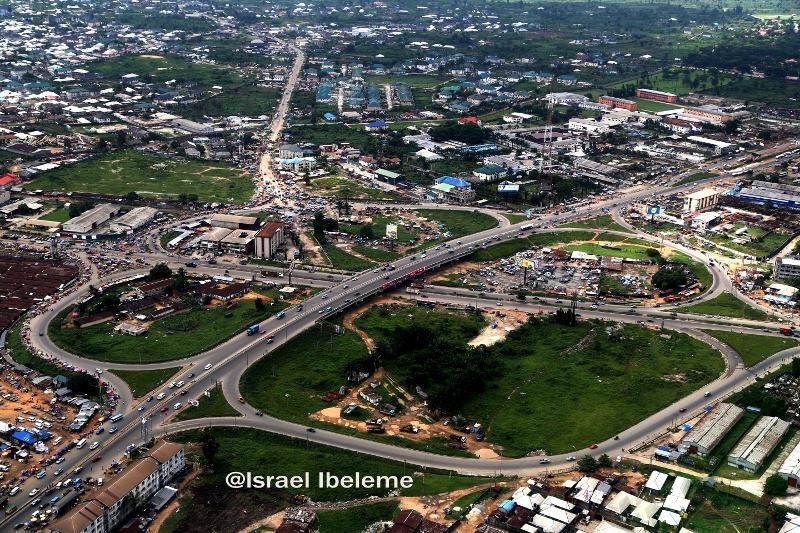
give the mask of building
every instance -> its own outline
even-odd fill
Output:
[[[177,118],[172,121],[172,126],[177,129],[196,135],[206,135],[214,133],[214,129],[213,125],[200,123],[190,120],[181,118]]]
[[[22,181],[20,177],[14,174],[10,173],[5,173],[0,176],[0,189],[9,188],[20,184]]]
[[[62,228],[64,232],[68,233],[85,234],[91,232],[108,221],[119,212],[121,206],[105,203],[107,204],[101,204],[64,223]]]
[[[315,157],[297,157],[296,158],[284,159],[279,159],[276,161],[276,165],[279,170],[286,170],[294,172],[299,172],[310,171],[316,168],[317,162]]]
[[[689,136],[687,139],[703,146],[711,148],[716,155],[726,155],[735,152],[737,148],[736,145],[730,143],[700,136]]]
[[[800,444],[797,444],[792,450],[783,462],[777,473],[788,481],[789,486],[793,487],[797,487],[800,480]]]
[[[375,172],[376,178],[387,183],[394,184],[404,181],[404,177],[402,174],[382,168],[378,168]]]
[[[711,228],[717,225],[721,220],[721,212],[717,211],[706,211],[701,213],[695,212],[691,212],[690,224],[692,228],[704,233]]]
[[[750,472],[757,472],[761,467],[765,459],[779,443],[788,430],[790,423],[775,417],[764,416],[759,419],[736,445],[728,457],[728,464]]]
[[[220,247],[222,240],[235,230],[224,227],[217,227],[202,235],[199,241],[201,246],[207,249],[216,249]]]
[[[678,98],[676,94],[665,92],[648,89],[636,89],[636,97],[644,99],[662,102],[667,103],[676,103]]]
[[[208,221],[210,225],[217,228],[240,229],[257,229],[258,219],[257,217],[226,214],[216,214]]]
[[[284,224],[277,222],[268,222],[254,234],[254,245],[256,257],[271,259],[274,257],[276,252],[283,243],[285,239],[285,228]]]
[[[583,95],[566,92],[561,92],[557,93],[549,93],[544,97],[548,102],[554,105],[578,105],[589,100],[589,98]]]
[[[611,108],[615,108],[624,109],[630,111],[636,111],[638,108],[638,104],[634,101],[608,96],[600,96],[598,99],[598,103],[605,105]]]
[[[772,205],[785,208],[794,209],[800,209],[800,187],[791,185],[754,180],[749,187],[745,187],[737,194],[737,198],[742,200],[765,205]]]
[[[0,190],[0,205],[2,205],[9,201],[10,201],[11,195],[10,191],[6,190]]]
[[[303,157],[306,154],[303,148],[295,144],[284,144],[279,147],[278,154],[278,159],[290,159]]]
[[[56,533],[106,533],[114,530],[134,511],[139,503],[147,500],[152,496],[185,467],[184,449],[182,445],[161,441],[152,448],[146,456],[132,464],[105,486],[94,491],[88,495],[84,502],[50,525],[50,530]]]
[[[110,228],[112,233],[124,233],[133,231],[143,226],[152,220],[159,211],[151,207],[137,207],[122,215],[111,223]]]
[[[667,117],[662,120],[662,124],[673,132],[684,135],[693,132],[699,131],[702,129],[695,123],[690,121],[672,117]]]
[[[143,298],[165,295],[172,285],[172,280],[168,277],[163,279],[157,280],[144,283],[135,288],[136,292]]]
[[[715,189],[709,188],[705,188],[701,190],[687,195],[684,199],[683,212],[691,212],[702,211],[717,205],[719,200],[720,193]]]
[[[225,302],[242,296],[248,292],[250,286],[246,283],[233,283],[222,286],[214,284],[205,286],[201,289],[201,293],[217,300]]]
[[[476,195],[469,182],[461,179],[448,176],[443,176],[436,179],[436,183],[429,188],[428,197],[434,200],[442,201],[450,203],[458,203],[462,204],[472,202]]]
[[[713,106],[701,106],[703,107],[694,108],[688,107],[683,109],[683,114],[686,115],[697,117],[707,122],[722,124],[734,119],[735,117],[724,112]]]
[[[248,255],[253,251],[254,237],[257,231],[251,230],[233,230],[221,239],[219,244],[222,250],[227,253],[236,254]]]
[[[608,124],[591,119],[571,118],[568,124],[568,129],[571,131],[583,132],[591,134],[602,134],[610,132],[611,128]]]
[[[682,440],[682,444],[687,445],[690,453],[695,453],[702,456],[708,455],[744,414],[744,410],[735,405],[728,403],[718,403],[711,411],[707,412],[699,422],[695,424]]]
[[[778,256],[775,261],[775,267],[774,271],[775,279],[780,281],[800,277],[800,256],[796,255],[788,255],[783,257]]]

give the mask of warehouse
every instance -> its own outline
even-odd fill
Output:
[[[690,453],[696,453],[701,456],[708,455],[744,414],[744,410],[730,403],[720,403],[704,415],[702,419],[691,429],[683,439],[682,443],[688,446]]]
[[[778,470],[778,474],[788,481],[789,486],[797,487],[800,480],[800,444],[797,444],[786,458]]]
[[[700,136],[690,136],[686,138],[695,143],[712,148],[715,154],[720,155],[724,155],[732,153],[736,151],[737,147],[733,144],[718,140]]]
[[[63,227],[63,231],[67,233],[73,233],[84,234],[89,233],[108,221],[119,212],[120,207],[116,205],[105,203],[107,204],[101,204],[64,223]]]
[[[736,196],[742,200],[765,205],[770,204],[779,207],[783,207],[791,209],[800,209],[800,187],[790,185],[767,182],[756,180],[748,187],[744,187]]]
[[[216,214],[208,221],[209,225],[219,228],[238,229],[257,229],[258,217],[244,216],[219,213],[221,214]]]
[[[778,444],[788,430],[790,423],[775,417],[765,417],[760,418],[737,444],[728,457],[728,464],[750,472],[758,471],[766,458]]]
[[[252,230],[233,230],[220,240],[220,247],[227,253],[242,254],[248,254],[252,252],[253,246],[254,236],[256,232]]]
[[[152,220],[158,212],[157,209],[150,207],[137,207],[127,212],[111,223],[111,232],[116,233],[124,233],[136,230],[143,226]]]
[[[203,247],[211,249],[212,248],[218,248],[222,240],[230,234],[233,230],[223,227],[217,227],[207,232],[200,238],[200,242]]]

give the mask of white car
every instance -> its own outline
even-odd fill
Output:
[[[93,450],[99,447],[99,443],[100,442],[96,441],[92,443],[89,448],[91,450]]]
[[[39,491],[39,489],[37,488],[33,488],[28,494],[31,498],[37,495]]]
[[[168,387],[169,389],[174,388],[175,388],[176,384],[176,382],[173,382],[169,383]]]
[[[176,382],[176,387],[178,388],[182,387],[185,383],[183,380]]]
[[[210,363],[206,365],[205,364],[204,370],[209,370],[211,369],[213,365]]]
[[[156,396],[157,401],[158,400],[160,400],[164,398],[165,397],[165,393],[163,391]]]

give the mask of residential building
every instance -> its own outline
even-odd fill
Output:
[[[577,105],[589,100],[589,98],[583,95],[566,92],[561,92],[559,93],[550,93],[545,96],[545,99],[550,103],[554,105]]]
[[[630,111],[636,111],[638,108],[638,104],[634,101],[608,96],[600,96],[598,99],[598,103],[614,108],[624,109]]]
[[[295,157],[297,158],[283,159],[278,159],[276,163],[278,170],[288,170],[294,172],[299,172],[310,171],[316,168],[317,162],[315,157]]]
[[[636,97],[644,99],[662,102],[667,103],[676,103],[678,98],[676,94],[665,92],[648,89],[636,89]]]
[[[185,467],[184,449],[182,445],[161,440],[145,456],[129,466],[105,486],[97,489],[73,510],[50,524],[50,530],[55,533],[105,533],[115,530],[141,503],[145,502]]]
[[[583,132],[591,134],[600,134],[607,133],[612,130],[609,125],[592,119],[570,118],[568,125],[569,131],[574,131]]]
[[[451,203],[458,203],[462,204],[472,202],[476,195],[469,182],[449,176],[443,176],[436,179],[436,183],[430,187],[428,195],[430,199]]]
[[[278,154],[278,159],[291,159],[305,156],[304,149],[299,146],[295,144],[284,144],[279,147]]]
[[[706,210],[718,204],[720,193],[718,190],[711,188],[706,188],[687,195],[684,199],[683,212],[693,212]]]
[[[718,404],[710,411],[706,413],[700,421],[695,424],[682,440],[682,444],[687,445],[690,453],[695,453],[702,456],[708,455],[744,414],[744,410],[733,404],[723,402]]]
[[[800,255],[787,255],[782,257],[778,256],[775,261],[774,275],[776,280],[785,280],[793,278],[800,278]]]
[[[734,117],[724,112],[713,106],[701,106],[703,107],[694,108],[688,107],[683,109],[683,114],[698,117],[708,122],[722,124],[734,119]]]
[[[761,467],[765,459],[779,443],[788,430],[790,423],[775,417],[764,416],[759,419],[736,445],[728,457],[728,464],[750,472],[757,472]]]
[[[283,243],[285,239],[285,228],[284,224],[277,222],[268,222],[254,234],[255,246],[255,253],[256,257],[271,259],[274,257],[276,252]]]
[[[255,230],[233,230],[220,240],[220,247],[224,252],[234,254],[249,255],[253,249]]]

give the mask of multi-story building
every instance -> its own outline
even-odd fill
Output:
[[[720,193],[716,189],[706,188],[687,195],[684,200],[683,212],[689,212],[702,211],[718,204]]]
[[[676,94],[665,92],[648,89],[636,89],[636,97],[644,99],[662,102],[667,103],[676,103],[678,98]]]
[[[705,106],[696,108],[690,107],[684,108],[683,114],[686,115],[698,117],[708,122],[719,123],[721,124],[734,119],[734,117],[712,106]]]
[[[600,96],[598,99],[598,103],[608,106],[612,108],[617,108],[624,109],[630,111],[636,111],[638,108],[638,104],[634,101],[608,96]]]
[[[777,257],[775,261],[775,270],[774,268],[775,279],[779,281],[794,278],[800,278],[800,256],[796,255],[788,255],[781,257]]]
[[[185,467],[185,459],[183,445],[162,441],[154,446],[146,456],[131,465],[104,487],[100,488],[89,494],[87,498],[74,509],[51,524],[50,531],[57,533],[104,533],[115,530],[136,508],[144,503]]]
[[[255,256],[263,258],[272,259],[280,246],[284,242],[285,236],[285,228],[282,223],[274,222],[269,222],[257,231],[254,236],[255,242]]]

